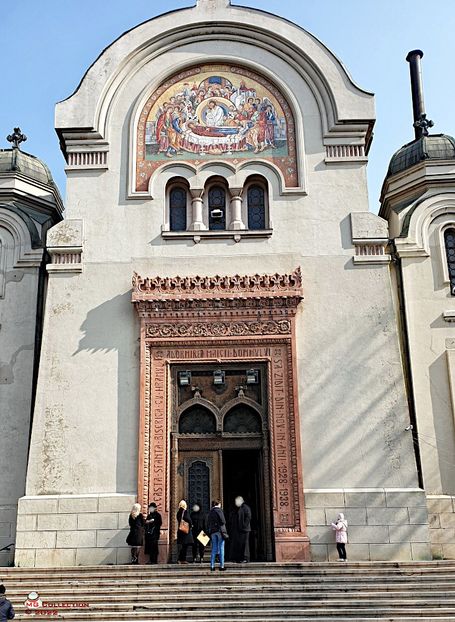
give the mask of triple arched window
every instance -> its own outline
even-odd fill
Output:
[[[267,184],[266,180],[259,177],[249,179],[241,190],[231,191],[223,178],[213,178],[207,182],[203,189],[190,192],[188,183],[181,178],[170,181],[167,187],[167,207],[169,232],[201,231],[226,232],[242,231],[261,232],[267,233],[270,229],[269,218],[269,206]]]

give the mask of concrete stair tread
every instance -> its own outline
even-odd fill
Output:
[[[359,622],[363,620],[412,621],[455,621],[455,562],[392,563],[378,564],[366,562],[347,564],[251,564],[243,566],[229,564],[226,573],[210,572],[208,566],[192,565],[184,566],[168,565],[155,567],[139,566],[36,569],[10,568],[0,573],[17,612],[16,620],[30,620],[30,613],[26,612],[24,602],[30,591],[38,591],[43,601],[56,603],[88,602],[90,609],[59,608],[58,616],[38,616],[75,622],[139,622],[180,620],[187,622],[285,622]]]

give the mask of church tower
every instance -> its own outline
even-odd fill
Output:
[[[422,483],[425,489],[430,520],[430,534],[433,555],[437,558],[455,558],[454,510],[455,494],[455,337],[454,333],[455,305],[455,139],[445,134],[428,133],[434,123],[426,118],[423,93],[421,67],[422,50],[412,50],[407,57],[410,68],[415,139],[401,148],[392,157],[382,190],[380,215],[388,220],[394,259],[394,278],[403,338],[402,342],[404,357],[407,362],[407,381],[413,428],[414,441],[419,453]]]
[[[1,483],[0,488],[0,549],[14,543],[16,535],[16,519],[18,499],[24,495],[32,409],[39,358],[46,282],[45,262],[46,258],[45,247],[47,231],[62,219],[63,204],[58,190],[47,167],[40,159],[21,150],[26,137],[18,127],[7,138],[13,147],[0,150],[0,408],[1,415],[0,456]],[[0,565],[7,565],[13,559],[11,550],[0,551]]]

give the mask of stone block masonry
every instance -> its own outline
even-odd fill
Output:
[[[14,543],[15,539],[17,509],[16,505],[6,504],[0,504],[0,549],[6,547],[10,544]],[[4,551],[0,552],[0,566],[9,566],[13,562],[14,552],[14,546],[8,551]]]
[[[455,496],[443,495],[428,495],[427,500],[429,523],[429,528],[432,554],[434,559],[455,559]]]
[[[61,495],[26,497],[19,499],[16,540],[15,565],[21,567],[42,567],[111,564],[124,564],[130,560],[130,551],[125,541],[128,533],[128,515],[132,505],[136,500],[135,495],[125,494],[88,494],[86,495]]]
[[[335,542],[335,534],[330,525],[339,512],[343,512],[349,524],[348,535],[348,558],[353,561],[412,560],[424,560],[431,559],[430,533],[426,497],[422,489],[399,489],[373,488],[371,489],[309,489],[305,491],[305,502],[308,534],[311,542],[311,557],[313,561],[332,561],[338,558]]]

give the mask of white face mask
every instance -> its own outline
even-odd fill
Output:
[[[200,508],[198,505],[194,505],[193,507],[193,511],[196,512],[197,512],[201,509]]]
[[[154,507],[150,507],[149,509],[149,513],[154,513],[156,510],[156,508]]]
[[[238,507],[241,507],[242,503],[243,505],[243,500],[241,498],[237,498],[235,501],[235,505]]]

